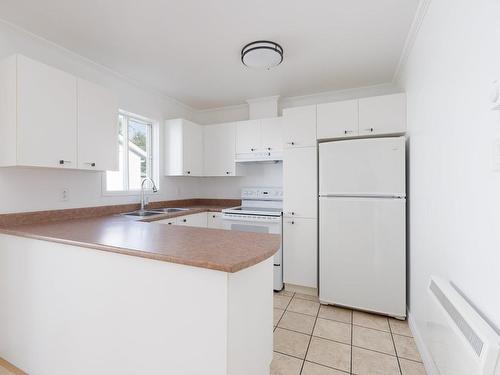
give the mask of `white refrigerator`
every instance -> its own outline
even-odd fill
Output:
[[[388,137],[334,141],[319,144],[319,208],[320,212],[319,231],[319,293],[321,302],[384,314],[400,318],[406,317],[406,204],[405,171],[405,137]]]

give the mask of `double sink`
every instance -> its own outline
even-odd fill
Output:
[[[189,208],[160,208],[158,209],[139,210],[122,214],[123,215],[129,216],[144,217],[152,216],[162,214],[174,213],[178,212],[182,212],[190,210]]]

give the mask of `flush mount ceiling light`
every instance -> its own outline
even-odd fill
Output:
[[[283,48],[277,43],[270,41],[264,41],[255,41],[244,46],[241,52],[241,61],[245,66],[253,68],[261,68],[270,69],[282,63],[283,59]]]

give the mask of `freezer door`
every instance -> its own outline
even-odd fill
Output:
[[[363,198],[320,198],[320,206],[319,293],[321,302],[329,303],[401,317],[406,316],[406,261],[405,238],[405,199]]]
[[[319,191],[321,196],[331,195],[384,196],[405,196],[405,137],[390,137],[388,138],[376,138],[336,141],[327,143],[320,143],[319,148]]]

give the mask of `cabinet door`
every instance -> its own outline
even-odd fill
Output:
[[[225,124],[211,125],[203,127],[204,137],[204,176],[235,176],[235,143],[236,131],[234,123],[227,123]]]
[[[261,121],[261,150],[267,152],[279,152],[283,150],[283,134],[282,117],[277,118],[263,119]]]
[[[17,134],[18,140],[17,161],[18,165],[49,167],[58,167],[77,168],[77,78],[69,74],[37,62],[22,56],[18,56],[17,89]]]
[[[183,120],[182,128],[183,156],[183,174],[191,176],[202,176],[203,172],[203,131],[200,125],[198,125],[189,121]]]
[[[178,225],[190,226],[197,227],[202,227],[206,228],[207,226],[207,212],[202,212],[204,213],[200,213],[183,216],[178,217],[176,223]]]
[[[219,212],[208,212],[207,215],[207,224],[208,228],[219,229],[223,229],[222,222],[222,214]]]
[[[284,148],[305,147],[316,146],[316,105],[311,106],[305,106],[285,109],[283,112],[284,130]]]
[[[118,106],[116,98],[110,91],[100,86],[84,80],[78,79],[78,167],[81,169],[98,170],[102,171],[111,170],[118,170]]]
[[[291,218],[285,218],[283,225],[283,262],[284,282],[290,284],[315,288],[317,287],[317,271],[318,265],[317,258],[318,254],[317,245],[317,219]]]
[[[398,94],[389,95],[359,99],[359,132],[361,135],[372,134],[387,134],[402,133],[406,132],[406,96],[403,92]]]
[[[353,136],[358,134],[358,100],[351,100],[322,104],[317,105],[317,135],[318,139],[326,139],[339,138]]]
[[[177,222],[177,218],[169,218],[171,219],[166,219],[154,221],[152,223],[158,224],[171,225],[175,225]]]
[[[283,203],[284,209],[284,215],[288,217],[298,217],[317,218],[317,151],[316,147],[305,147],[307,148],[286,149],[284,152],[283,165],[283,193],[284,199]]]
[[[250,120],[248,121],[242,121],[236,123],[236,153],[241,154],[257,152],[261,147],[261,131],[260,120]]]

